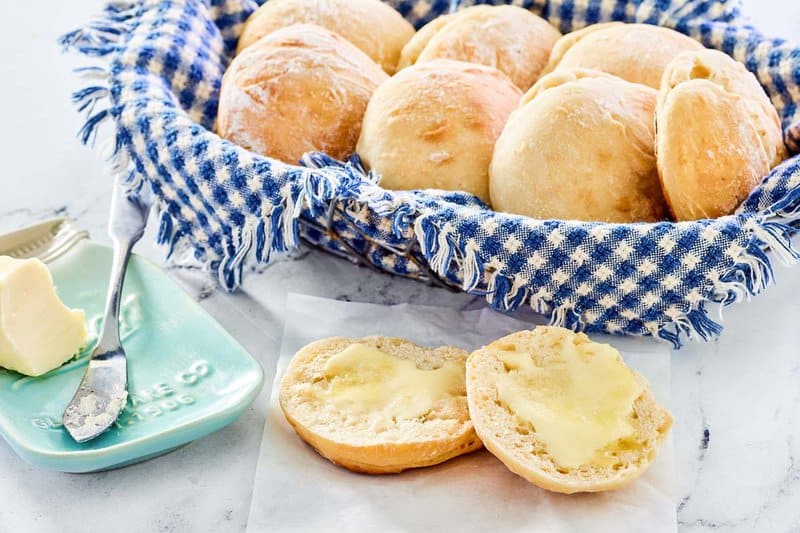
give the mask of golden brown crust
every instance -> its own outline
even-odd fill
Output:
[[[667,28],[646,24],[627,24],[613,22],[593,25],[578,31],[567,34],[556,43],[544,72],[548,73],[560,69],[583,68],[599,70],[612,74],[631,82],[647,85],[655,89],[659,88],[662,74],[671,60],[683,51],[702,49],[702,44],[678,32]]]
[[[367,108],[358,145],[358,152],[366,165],[382,176],[381,184],[384,188],[402,190],[424,188],[466,191],[488,201],[488,168],[495,142],[512,110],[516,107],[520,93],[507,77],[493,68],[450,60],[434,60],[417,64],[402,70],[376,90]]]
[[[567,469],[559,467],[548,454],[545,445],[537,439],[535,428],[531,426],[521,427],[516,415],[498,398],[496,377],[508,369],[492,354],[511,345],[529,352],[539,366],[546,364],[549,330],[565,331],[561,328],[538,327],[534,330],[518,332],[499,339],[472,353],[467,362],[467,390],[470,413],[477,432],[485,447],[513,472],[541,488],[560,493],[595,492],[615,489],[625,486],[641,475],[652,464],[674,421],[669,413],[655,401],[644,378],[634,374],[643,386],[642,394],[635,400],[628,421],[634,429],[634,437],[629,437],[628,446],[618,454],[623,464],[613,467],[582,466],[578,469]],[[564,333],[578,336],[581,342],[591,342],[584,334]]]
[[[523,99],[523,105],[512,114],[496,145],[490,168],[490,195],[494,209],[541,219],[562,219],[613,222],[643,222],[663,220],[667,212],[659,182],[654,151],[654,112],[656,92],[646,86],[631,83],[604,73],[581,69],[555,72],[542,78]]]
[[[694,80],[681,84],[671,91],[658,114],[659,128],[657,146],[659,166],[663,189],[675,219],[681,221],[714,218],[729,214],[741,203],[769,170],[768,162],[761,145],[759,135],[740,99],[707,80]]]
[[[616,76],[597,70],[581,68],[565,69],[544,76],[525,93],[520,101],[519,108],[523,107],[537,96],[545,91],[567,83],[576,81],[587,78],[618,79]]]
[[[302,425],[284,411],[286,418],[301,439],[307,443],[321,455],[335,464],[354,472],[368,474],[392,474],[415,468],[421,468],[436,465],[458,456],[481,449],[483,445],[473,430],[449,439],[403,444],[389,444],[366,446],[354,446],[332,441],[317,434]]]
[[[281,28],[295,24],[308,23],[317,25],[339,34],[359,48],[390,74],[394,72],[403,47],[414,34],[414,27],[396,11],[387,4],[379,0],[270,0],[257,9],[247,20],[238,44],[237,53],[241,53],[244,49],[265,36]]]
[[[709,50],[680,54],[665,71],[657,107],[657,157],[662,186],[673,214],[677,220],[694,220],[704,218],[714,218],[732,213],[768,172],[787,156],[778,115],[754,76],[740,64],[721,52]]]
[[[406,44],[403,48],[397,67],[398,71],[411,65],[415,64],[420,54],[433,36],[453,19],[454,15],[443,15],[436,18],[431,21],[418,30],[415,34]]]
[[[354,152],[363,115],[373,90],[388,77],[369,57],[339,35],[314,25],[295,25],[271,33],[235,57],[222,80],[217,125],[221,136],[247,149],[290,163],[297,163],[302,155],[309,151],[323,151],[338,159],[345,158]]]
[[[350,425],[346,431],[342,431],[341,414],[332,406],[323,404],[304,396],[304,388],[324,386],[325,380],[321,372],[327,359],[356,342],[367,344],[401,358],[415,360],[420,368],[434,368],[446,361],[465,362],[467,353],[451,346],[432,349],[423,348],[402,339],[389,337],[370,337],[359,339],[337,337],[314,342],[301,349],[294,357],[280,383],[279,402],[286,418],[300,437],[322,455],[334,463],[356,472],[372,474],[396,473],[408,469],[435,465],[454,457],[480,449],[482,444],[475,433],[469,417],[465,396],[442,401],[423,421],[406,421],[404,426],[392,427],[379,434],[365,422]]]
[[[548,74],[554,71],[565,55],[575,44],[590,34],[604,29],[625,25],[621,22],[607,22],[594,24],[585,27],[565,34],[554,44],[546,66],[543,70],[542,75]]]
[[[453,15],[436,31],[424,29],[426,34],[418,40],[428,39],[418,54],[417,63],[434,59],[450,59],[480,64],[496,68],[507,75],[522,90],[526,90],[537,80],[548,59],[551,49],[560,36],[558,30],[528,10],[513,5],[493,6],[478,5],[466,8]]]
[[[765,92],[754,75],[747,70],[744,65],[718,50],[705,49],[698,51],[684,52],[675,58],[668,67],[664,75],[659,96],[659,105],[669,95],[669,91],[679,84],[692,79],[707,79],[729,92],[740,96],[760,136],[764,150],[771,168],[777,165],[787,157],[787,150],[783,140],[783,132],[778,113]]]

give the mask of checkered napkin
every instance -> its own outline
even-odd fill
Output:
[[[391,192],[380,188],[377,177],[364,171],[356,158],[340,163],[321,153],[306,154],[300,165],[289,165],[245,151],[212,133],[221,78],[232,55],[242,24],[258,4],[249,0],[142,0],[110,2],[100,17],[62,38],[62,45],[102,61],[79,71],[91,82],[73,96],[80,109],[89,113],[80,135],[84,142],[92,141],[100,124],[110,122],[115,130],[111,145],[115,170],[126,174],[133,194],[148,195],[160,214],[159,241],[172,250],[188,250],[211,270],[227,290],[237,288],[247,259],[268,262],[271,252],[292,249],[301,239],[384,271],[417,278],[436,277],[469,293],[483,295],[494,309],[511,311],[526,303],[551,318],[553,324],[590,331],[658,337],[679,346],[685,338],[712,338],[720,333],[723,327],[709,315],[710,308],[747,299],[773,282],[772,259],[794,264],[800,257],[789,239],[800,216],[800,157],[792,157],[769,174],[733,216],[688,223],[612,224],[541,220],[493,212],[471,195],[438,191]],[[800,46],[765,37],[741,18],[737,2],[721,0],[526,0],[513,2],[536,11],[565,33],[609,19],[668,26],[735,57],[757,76],[781,115],[789,148],[800,152]],[[446,0],[397,0],[390,2],[417,27],[460,4]]]

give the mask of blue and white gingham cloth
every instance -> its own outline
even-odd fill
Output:
[[[89,142],[102,121],[114,124],[114,163],[119,172],[127,172],[133,192],[147,191],[160,211],[159,241],[171,249],[187,249],[212,269],[227,290],[238,286],[246,258],[267,262],[271,253],[296,247],[300,236],[340,254],[361,253],[380,269],[406,275],[421,275],[419,261],[470,293],[484,295],[493,308],[511,311],[526,303],[559,325],[590,331],[658,337],[679,346],[685,338],[711,338],[721,333],[721,325],[709,315],[711,304],[731,304],[759,293],[774,280],[770,260],[776,257],[790,264],[800,259],[789,238],[800,215],[800,157],[793,157],[771,172],[733,216],[688,223],[616,224],[545,221],[492,212],[471,195],[436,191],[393,192],[380,189],[374,176],[364,173],[357,160],[338,162],[322,154],[308,154],[297,167],[250,153],[212,134],[221,79],[245,19],[258,5],[251,0],[131,0],[111,2],[99,18],[62,38],[64,46],[103,60],[102,65],[79,69],[92,82],[74,95],[79,107],[90,112],[81,137]],[[534,10],[565,33],[598,22],[613,20],[666,25],[735,57],[757,76],[781,115],[787,144],[794,153],[800,150],[800,46],[765,37],[742,20],[737,2],[722,0],[519,0],[512,2]],[[395,0],[390,2],[417,27],[452,8],[450,0]],[[302,220],[322,222],[333,199],[343,208],[333,221],[345,245]],[[406,248],[418,241],[416,262],[389,250]]]

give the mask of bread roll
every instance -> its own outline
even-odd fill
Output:
[[[434,35],[453,19],[454,15],[442,15],[432,20],[421,28],[415,34],[406,44],[402,49],[400,59],[396,70],[400,70],[414,64],[425,47]]]
[[[522,331],[506,336],[472,353],[467,362],[466,374],[469,409],[476,430],[486,448],[513,472],[540,487],[561,493],[594,492],[619,488],[629,483],[644,472],[654,460],[672,425],[672,417],[654,398],[645,379],[625,366],[618,352],[610,346],[592,342],[585,335],[554,327],[538,327],[531,331]]]
[[[519,102],[520,92],[505,75],[490,67],[449,60],[434,60],[409,67],[401,71],[377,89],[368,105],[358,143],[358,152],[365,164],[382,176],[381,186],[400,190],[426,188],[467,191],[486,201],[488,197],[488,168],[494,144],[511,112]]]
[[[528,10],[513,5],[491,6],[480,5],[466,8],[447,18],[446,23],[424,28],[425,32],[418,41],[428,38],[418,55],[417,62],[443,58],[480,64],[496,68],[507,75],[523,91],[528,89],[538,78],[547,61],[553,46],[560,36],[558,30]],[[406,60],[410,59],[419,43],[414,43],[414,48],[405,54]],[[429,31],[434,34],[428,36]],[[438,25],[438,30],[433,32]]]
[[[354,152],[362,118],[372,91],[388,77],[369,57],[339,35],[314,25],[295,25],[274,32],[236,56],[223,77],[219,100],[218,131],[221,136],[247,149],[294,164],[308,151],[323,151],[338,159],[343,159]]]
[[[626,24],[617,22],[592,25],[564,36],[554,45],[545,73],[551,72],[557,69],[586,68],[600,70],[617,76],[631,82],[647,85],[655,89],[659,89],[662,74],[668,63],[681,52],[689,50],[699,50],[703,48],[700,43],[682,34],[667,28],[646,24]]]
[[[238,43],[237,54],[262,37],[286,26],[302,23],[315,24],[339,34],[359,48],[381,66],[389,74],[394,72],[403,46],[415,34],[413,26],[391,7],[380,0],[269,0],[253,13],[246,22]]]
[[[753,74],[742,65],[723,53],[713,49],[680,54],[665,70],[657,106],[657,150],[658,166],[666,199],[677,221],[719,217],[732,213],[771,169],[785,158],[787,154],[778,114]]]
[[[464,377],[465,351],[451,347],[428,349],[398,338],[374,337],[355,339],[337,337],[314,342],[304,347],[294,356],[280,385],[279,401],[286,418],[301,438],[334,463],[357,472],[376,474],[395,473],[406,469],[433,465],[482,447],[468,414]]]
[[[560,70],[542,78],[523,98],[521,107],[512,114],[495,148],[490,168],[490,197],[494,209],[541,219],[565,219],[612,222],[658,221],[665,217],[667,210],[660,187],[654,151],[654,111],[657,91],[601,72],[586,70]]]

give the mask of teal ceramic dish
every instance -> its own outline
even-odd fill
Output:
[[[85,310],[92,340],[76,359],[38,378],[30,378],[0,368],[0,433],[20,457],[34,465],[66,472],[88,472],[120,467],[161,454],[220,429],[234,421],[252,402],[263,384],[263,374],[259,365],[233,338],[159,268],[141,257],[132,256],[123,293],[121,332],[128,358],[129,392],[128,404],[116,424],[95,440],[82,444],[76,443],[61,425],[62,413],[79,384],[98,331],[111,262],[111,248],[84,240],[63,256],[48,264],[54,278],[58,294],[68,306]]]

